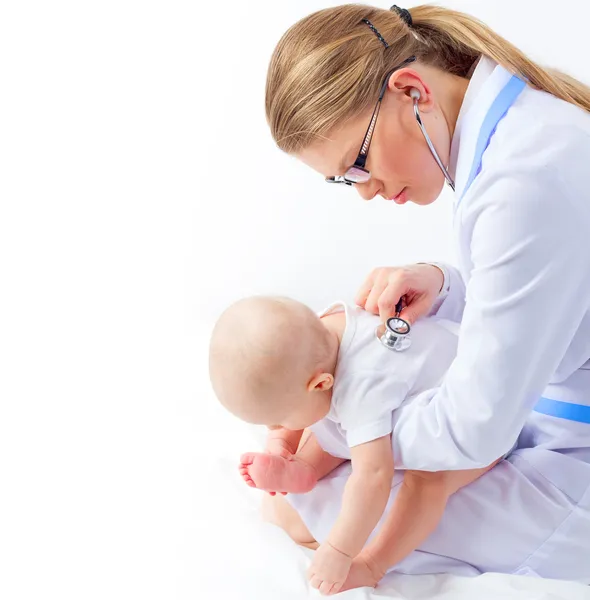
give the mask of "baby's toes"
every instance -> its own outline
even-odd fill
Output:
[[[338,594],[341,590],[343,586],[343,582],[335,582],[328,594],[329,595],[333,595]]]
[[[240,475],[242,478],[246,483],[248,485],[252,487],[256,487],[256,486],[249,473],[248,469],[249,468],[242,465],[240,465],[239,470]]]
[[[334,582],[328,581],[323,581],[319,587],[319,592],[324,595],[330,595],[334,593],[333,589],[335,585]]]
[[[240,460],[241,465],[247,466],[252,464],[257,453],[249,452],[251,453],[245,453],[241,455]]]
[[[247,474],[242,475],[242,477],[247,485],[251,487],[256,487],[256,485],[250,476],[246,473]]]

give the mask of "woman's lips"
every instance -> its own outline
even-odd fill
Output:
[[[405,204],[408,201],[407,196],[407,189],[405,186],[400,193],[395,196],[390,198],[390,200],[394,201],[396,204],[401,205]]]

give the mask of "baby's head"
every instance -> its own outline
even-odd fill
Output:
[[[303,429],[323,418],[329,411],[334,372],[338,350],[338,339],[323,324],[319,317],[308,307],[294,300],[278,297],[252,297],[239,301],[228,308],[219,319],[212,334],[209,360],[210,376],[214,391],[222,404],[235,415],[247,422],[266,425],[271,428],[279,426],[294,430]]]

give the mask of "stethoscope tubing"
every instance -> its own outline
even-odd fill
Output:
[[[418,105],[418,99],[414,97],[414,113],[418,124],[430,150],[437,164],[443,173],[448,184],[454,192],[455,190],[455,183],[451,177],[443,163],[430,138],[422,121]]]

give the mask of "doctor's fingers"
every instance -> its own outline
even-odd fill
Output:
[[[377,314],[384,320],[396,314],[396,308],[401,298],[405,296],[405,303],[409,304],[411,298],[416,297],[416,290],[413,288],[411,279],[407,277],[403,269],[398,269],[389,273],[379,280],[373,288],[369,296],[365,305],[365,309],[373,314]]]
[[[360,307],[365,308],[366,302],[375,282],[378,273],[381,269],[374,269],[364,281],[360,287],[355,297],[355,303]]]
[[[366,309],[366,304],[374,293],[376,287],[382,290],[389,283],[389,277],[397,271],[403,270],[403,267],[379,267],[372,270],[371,272],[360,287],[356,295],[355,300],[356,304],[361,307]],[[377,312],[375,305],[375,310],[371,312]]]
[[[428,314],[433,304],[433,298],[425,293],[413,296],[402,310],[399,316],[411,324],[413,324],[420,318]],[[388,317],[380,313],[382,320],[385,321]]]
[[[413,267],[391,269],[381,273],[371,291],[364,307],[368,311],[379,315],[383,322],[396,313],[396,305],[403,296],[403,309],[400,316],[412,324],[421,317],[427,314],[435,300],[437,291],[432,285],[431,278],[425,276],[424,271]]]
[[[401,278],[400,274],[404,269],[396,267],[381,267],[373,270],[360,288],[355,300],[357,305],[375,314],[378,314],[378,306],[377,302],[383,291],[390,283],[391,279]]]

